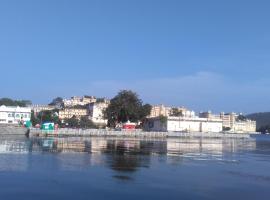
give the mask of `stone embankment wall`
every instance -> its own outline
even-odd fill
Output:
[[[208,133],[194,132],[190,133],[178,132],[145,132],[140,130],[132,131],[117,131],[113,130],[97,129],[60,129],[52,131],[43,131],[39,129],[30,129],[30,135],[35,136],[64,136],[62,137],[69,136],[97,136],[108,137],[106,136],[115,137],[126,137],[157,138],[178,137],[195,137],[216,138],[221,138],[225,137],[230,138],[248,138],[251,136],[248,134],[241,134],[219,133]]]

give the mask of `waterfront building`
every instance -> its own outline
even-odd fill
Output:
[[[22,123],[28,121],[30,121],[31,117],[31,108],[25,107],[11,107],[2,105],[1,107],[0,105],[0,124],[17,124]]]
[[[209,119],[221,119],[223,124],[223,128],[226,129],[227,129],[233,132],[244,132],[248,133],[251,132],[256,132],[256,121],[254,121],[247,119],[239,119],[239,116],[243,115],[241,114],[237,114],[233,112],[231,113],[226,113],[222,112],[218,115],[219,114],[213,114],[209,111],[207,112],[203,112],[198,116],[203,117]]]
[[[63,102],[65,107],[71,107],[81,105],[79,106],[84,106],[88,104],[96,102],[98,100],[93,96],[88,96],[78,97],[74,96],[69,99],[64,99]]]
[[[100,125],[102,126],[107,125],[107,119],[105,119],[104,112],[109,105],[109,101],[105,100],[104,101],[92,103],[89,104],[88,109],[89,115],[89,119],[93,121],[96,125]]]
[[[255,133],[256,131],[256,121],[248,120],[245,120],[241,121],[235,121],[231,129],[231,131],[236,132],[251,133]]]
[[[170,116],[163,119],[162,121],[160,117],[150,118],[149,117],[147,123],[144,124],[144,129],[148,131],[153,131],[184,132],[221,132],[222,130],[222,120],[220,119],[213,119],[194,117],[176,117]]]
[[[68,119],[72,118],[74,116],[79,119],[84,116],[88,116],[88,111],[87,109],[75,108],[65,108],[59,111],[59,117],[61,120]]]

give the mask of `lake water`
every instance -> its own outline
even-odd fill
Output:
[[[0,136],[0,200],[24,200],[35,199],[58,200],[63,199],[67,200],[76,199],[129,199],[221,199],[270,199],[270,137],[260,136],[250,139],[169,139],[149,140],[110,138],[44,138],[6,137]]]

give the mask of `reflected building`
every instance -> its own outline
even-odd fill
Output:
[[[255,150],[256,148],[256,140],[248,139],[231,139],[227,138],[222,139],[202,138],[180,138],[178,139],[168,139],[167,142],[167,154],[170,155],[178,155],[187,156],[191,154],[206,154],[210,156],[221,156],[225,153],[234,153],[238,151],[245,150]]]
[[[27,142],[23,140],[24,141],[16,140],[1,140],[0,143],[0,154],[18,153],[20,153],[24,154],[29,152],[29,146]]]

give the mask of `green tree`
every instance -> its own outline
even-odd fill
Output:
[[[16,106],[25,107],[30,105],[33,103],[29,100],[13,100],[9,98],[1,98],[0,101],[0,107],[1,105],[10,106]]]
[[[239,115],[236,120],[239,121],[246,121],[248,119],[243,115]]]
[[[64,107],[63,98],[61,97],[56,97],[56,98],[52,100],[52,102],[48,105],[52,106],[55,106],[60,108]]]
[[[38,114],[37,118],[40,119],[41,122],[39,123],[48,122],[53,122],[57,124],[61,124],[61,123],[59,119],[58,114],[56,111],[57,110],[44,110],[46,111],[42,111]]]
[[[182,111],[177,108],[172,108],[171,112],[171,116],[179,117],[183,116],[183,115]]]
[[[91,121],[93,120],[90,120],[87,116],[83,116],[82,118],[81,116],[80,123],[80,127],[83,128],[96,128],[95,124]]]
[[[31,121],[33,126],[37,126],[36,125],[41,123],[40,118],[39,118],[35,115],[33,111],[31,113]]]
[[[110,104],[106,110],[105,111],[105,116],[108,120],[108,125],[111,127],[115,127],[115,125],[119,122],[126,122],[129,120],[133,122],[135,122],[142,121],[146,116],[150,114],[151,109],[149,104],[143,105],[141,98],[140,100],[137,94],[129,90],[122,90],[112,99]]]
[[[97,98],[96,103],[104,103],[106,99],[104,98]]]
[[[71,117],[73,118],[68,119],[65,121],[68,125],[67,126],[71,128],[75,128],[79,127],[79,121],[76,117],[76,116]]]
[[[160,114],[159,119],[162,125],[165,125],[167,123],[167,119],[169,119],[165,116],[161,115]]]
[[[152,108],[153,107],[149,104],[146,104],[142,106],[140,112],[140,120],[142,123],[140,128],[142,128],[145,122],[146,123],[147,121],[147,116],[149,116],[151,112]]]

